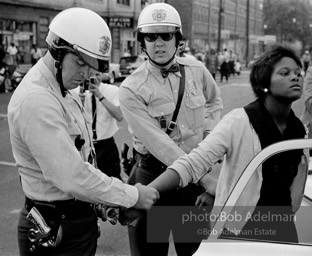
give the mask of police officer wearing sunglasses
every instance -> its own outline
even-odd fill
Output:
[[[128,183],[133,184],[139,183],[148,184],[161,174],[170,165],[177,159],[197,146],[219,121],[222,109],[222,101],[220,97],[220,91],[210,73],[199,61],[176,57],[176,52],[179,44],[182,39],[182,30],[180,17],[175,8],[168,4],[162,3],[157,3],[147,6],[139,15],[137,39],[140,43],[143,52],[148,56],[148,60],[123,81],[119,91],[120,106],[124,116],[129,125],[133,138],[134,157],[136,162],[131,171]],[[164,208],[153,207],[149,213],[140,217],[137,226],[128,228],[129,234],[131,255],[168,255],[168,239],[171,231],[175,242],[176,255],[191,255],[197,250],[201,239],[189,231],[190,226],[183,226],[178,210],[173,212]],[[203,188],[194,184],[173,192],[162,194],[160,199],[156,202],[156,206],[194,206],[198,196],[204,192]],[[147,223],[148,216],[155,218]],[[151,237],[152,234],[152,240],[147,241],[147,236]],[[180,98],[181,102],[178,108],[177,106]],[[173,118],[177,112],[177,119]]]
[[[25,204],[21,211],[18,226],[18,242],[20,255],[95,255],[97,246],[98,232],[97,217],[94,204],[129,207],[148,210],[158,197],[158,192],[139,184],[132,186],[125,184],[118,179],[109,177],[96,168],[92,138],[91,122],[86,118],[86,114],[79,97],[71,93],[70,89],[76,88],[89,76],[92,69],[103,72],[110,54],[111,40],[111,34],[105,21],[95,12],[82,8],[70,8],[58,14],[53,20],[49,27],[49,32],[46,39],[49,50],[26,75],[12,96],[8,108],[8,118],[12,148],[20,176],[22,188],[25,195]]]

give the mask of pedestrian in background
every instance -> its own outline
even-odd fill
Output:
[[[205,58],[205,56],[204,52],[200,51],[196,51],[195,55],[194,55],[197,60],[203,62],[204,62]]]
[[[119,87],[101,82],[101,73],[93,71],[87,83],[83,83],[82,86],[76,88],[74,91],[83,98],[85,109],[92,122],[92,128],[93,142],[95,149],[97,167],[108,176],[115,177],[121,180],[121,172],[119,152],[114,137],[119,129],[117,122],[121,122],[123,118],[119,105],[118,91]]]
[[[10,44],[7,49],[7,52],[12,60],[12,66],[13,64],[16,68],[17,62],[17,56],[18,50],[14,43],[13,42],[11,43]]]
[[[239,59],[237,59],[234,65],[234,72],[238,75],[242,74],[241,73],[241,65]]]
[[[128,182],[133,185],[139,182],[143,184],[148,184],[160,175],[170,165],[177,159],[197,146],[200,141],[211,131],[220,119],[222,108],[222,101],[220,97],[220,91],[213,78],[202,62],[183,57],[176,57],[176,52],[182,38],[182,30],[180,17],[175,8],[168,4],[162,3],[149,4],[140,14],[138,21],[138,41],[149,59],[139,67],[123,81],[119,90],[119,97],[121,109],[133,136],[134,157],[136,162],[130,174]],[[170,230],[173,236],[177,255],[192,255],[197,249],[202,239],[193,240],[194,234],[187,231],[186,226],[181,223],[174,227],[173,226],[181,217],[178,212],[171,212],[164,207],[162,212],[159,216],[156,209],[152,213],[156,215],[152,226],[147,226],[146,215],[140,218],[136,227],[129,227],[129,234],[131,255],[135,256],[146,255],[155,255],[160,256],[168,254]],[[190,185],[183,189],[161,195],[162,199],[157,202],[158,206],[195,206],[197,197],[203,193],[204,189],[195,185]],[[156,241],[147,242],[147,232],[156,236]]]
[[[228,75],[233,75],[234,77],[235,73],[235,68],[236,58],[236,54],[234,54],[232,50],[230,50],[229,57],[229,66],[230,72],[229,72],[230,74]]]
[[[0,45],[0,69],[6,65],[4,61],[6,53],[6,52],[3,45]]]
[[[183,37],[180,42],[178,48],[176,52],[176,55],[180,57],[184,57],[185,53],[186,43],[186,39],[187,38]]]
[[[220,67],[220,73],[221,77],[220,78],[220,82],[223,82],[223,79],[224,77],[227,83],[229,78],[230,72],[230,61],[229,63],[230,58],[229,53],[228,54],[226,47],[223,51]]]
[[[216,74],[218,67],[218,58],[214,49],[211,49],[210,52],[208,50],[205,56],[205,65],[206,67],[210,72],[215,80],[216,80]]]
[[[104,73],[111,46],[111,35],[108,27],[104,20],[95,12],[82,8],[70,8],[59,13],[51,22],[46,40],[49,49],[45,56],[32,68],[28,72],[13,94],[8,106],[8,119],[12,149],[18,169],[25,198],[25,204],[21,211],[18,226],[18,243],[20,255],[95,255],[96,251],[98,234],[97,215],[93,204],[129,207],[134,207],[140,209],[149,209],[158,196],[158,192],[154,189],[137,184],[133,186],[125,184],[118,179],[109,177],[94,167],[94,148],[92,142],[92,134],[89,123],[79,97],[69,91],[79,86],[90,74],[91,69]],[[46,227],[41,230],[32,223],[31,218],[38,215],[36,208],[51,230]],[[48,240],[43,246],[37,237],[42,235],[43,230]],[[102,207],[97,207],[99,216],[105,220],[105,212]],[[30,241],[28,232],[32,229],[38,230],[32,234],[35,241]]]
[[[24,64],[25,62],[25,52],[26,54],[25,49],[26,48],[22,45],[21,44],[18,48],[18,63],[20,64]]]
[[[42,56],[42,52],[41,52],[40,48],[37,47],[37,45],[33,44],[32,47],[30,54],[31,54],[31,62],[32,66],[34,66]]]
[[[154,187],[162,194],[181,185],[183,187],[190,183],[205,183],[205,180],[201,179],[209,166],[213,166],[218,159],[225,156],[215,193],[215,204],[216,208],[224,205],[237,181],[248,164],[263,148],[278,142],[291,139],[306,138],[306,132],[302,123],[295,115],[291,107],[293,102],[299,99],[302,94],[303,78],[301,74],[302,65],[300,59],[293,50],[281,45],[273,45],[254,63],[250,75],[250,82],[257,99],[243,108],[236,109],[227,114],[197,148],[192,150],[189,154],[181,157],[170,166],[164,173],[149,185]],[[233,237],[261,240],[288,242],[298,242],[294,216],[301,204],[308,171],[308,156],[307,151],[299,150],[293,150],[280,153],[272,157],[263,163],[252,176],[245,187],[236,204],[243,208],[235,208],[235,215],[241,216],[242,221],[230,221],[226,223],[225,227]],[[274,219],[268,220],[268,216],[282,216],[288,221],[281,221]],[[274,234],[258,233],[254,230],[275,230]],[[253,214],[250,219],[246,218],[246,214]],[[206,183],[207,190],[212,188]],[[254,215],[261,216],[255,219]]]

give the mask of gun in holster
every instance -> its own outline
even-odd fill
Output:
[[[35,225],[35,228],[30,229],[28,233],[28,237],[30,241],[30,252],[33,252],[36,248],[40,246],[47,247],[57,247],[61,239],[62,235],[62,231],[61,226],[58,226],[58,228],[57,232],[54,232],[50,226],[48,226],[45,220],[36,207],[32,207],[27,216],[25,217],[28,219]]]
[[[121,153],[121,162],[125,173],[129,176],[132,169],[135,163],[135,159],[132,157],[128,158],[128,154],[129,146],[125,143],[122,144]]]

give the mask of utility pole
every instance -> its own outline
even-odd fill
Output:
[[[238,15],[238,0],[236,0],[235,5],[235,22],[234,33],[236,37],[237,34],[237,23],[238,17],[237,19]],[[237,49],[237,38],[235,38],[234,45],[234,52],[236,55]]]
[[[222,17],[223,9],[222,4],[222,0],[219,0],[219,13],[218,28],[218,39],[217,50],[220,51],[221,51],[220,46],[221,48],[221,31]]]
[[[249,51],[249,8],[250,0],[247,0],[247,4],[246,17],[246,67],[248,67]]]
[[[211,0],[209,0],[208,15],[208,49],[210,52],[210,33],[211,35],[210,31],[211,15]]]

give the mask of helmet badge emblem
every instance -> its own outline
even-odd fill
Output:
[[[166,14],[164,10],[160,9],[161,10],[155,10],[152,15],[153,16],[153,20],[156,20],[158,22],[165,20],[166,16]]]
[[[103,54],[105,54],[109,52],[110,46],[111,45],[110,38],[106,36],[102,36],[101,38],[100,36],[99,47],[99,51]]]

